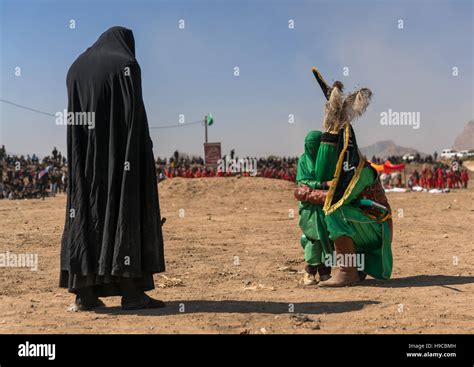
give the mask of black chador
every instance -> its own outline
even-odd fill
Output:
[[[163,303],[146,296],[144,292],[154,288],[153,274],[165,271],[160,211],[155,166],[146,113],[142,99],[141,72],[135,56],[135,45],[132,31],[122,27],[113,27],[103,33],[95,43],[77,58],[70,68],[67,76],[68,110],[74,121],[68,121],[67,131],[68,171],[69,176],[66,218],[61,247],[61,264],[60,285],[77,294],[76,305],[82,310],[102,305],[98,297],[121,295],[123,309],[161,307]]]

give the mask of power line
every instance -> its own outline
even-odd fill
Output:
[[[0,101],[14,106],[23,109],[48,116],[56,117],[56,115],[48,112],[43,111],[33,108],[15,103],[7,100],[1,99],[0,100]],[[180,127],[197,124],[199,123],[203,123],[203,120],[198,120],[200,121],[196,121],[188,123],[181,123],[177,125],[154,126],[150,126],[149,129],[163,129]]]
[[[177,125],[173,125],[157,126],[149,127],[149,129],[160,129],[173,128],[180,127],[197,124],[202,124],[203,122],[203,120],[198,120],[200,121],[196,121],[188,123],[181,123]]]
[[[25,106],[2,99],[0,99],[0,101],[17,107],[20,108],[34,112],[45,115],[50,116],[56,117],[56,115],[54,114],[42,111],[26,106]]]

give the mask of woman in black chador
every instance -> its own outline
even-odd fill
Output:
[[[66,219],[61,248],[61,263],[60,286],[76,294],[76,305],[79,310],[85,310],[104,305],[97,297],[122,295],[122,309],[156,308],[165,306],[163,302],[151,298],[143,292],[154,289],[153,274],[165,271],[162,232],[155,167],[146,114],[142,97],[140,68],[135,58],[134,36],[131,30],[121,27],[114,27],[104,32],[93,45],[80,55],[70,68],[67,77],[68,103],[67,140],[69,177]]]

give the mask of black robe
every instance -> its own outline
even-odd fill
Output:
[[[104,32],[95,43],[77,58],[67,74],[68,112],[95,112],[95,126],[79,125],[80,119],[76,118],[76,124],[67,126],[68,171],[69,175],[66,218],[61,247],[61,265],[60,286],[68,288],[73,292],[82,287],[94,286],[98,296],[120,295],[119,283],[121,278],[133,278],[139,288],[149,290],[154,288],[152,273],[165,271],[162,233],[156,174],[147,118],[142,97],[140,68],[135,58],[133,31],[120,27],[114,27]]]

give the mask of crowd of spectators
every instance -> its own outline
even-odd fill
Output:
[[[55,147],[50,155],[40,159],[35,155],[21,155],[7,154],[4,144],[0,149],[0,199],[19,199],[44,198],[47,196],[53,196],[59,193],[66,191],[67,179],[67,160]]]
[[[41,159],[36,155],[23,155],[7,154],[4,144],[0,149],[0,199],[20,199],[43,198],[66,192],[67,182],[67,159],[55,147],[50,155]],[[240,158],[235,155],[235,151],[231,150],[229,154],[222,157],[219,164],[213,167],[206,167],[203,158],[198,156],[188,156],[177,151],[169,158],[156,158],[156,165],[159,181],[176,177],[191,178],[240,176],[261,177],[286,180],[294,182],[296,178],[298,157],[279,157],[273,156],[262,158],[250,157]],[[440,162],[426,166],[420,173],[416,170],[406,178],[407,187],[420,185],[424,188],[448,188],[467,187],[469,176],[467,170],[462,167],[462,162],[453,161],[450,166]],[[400,156],[387,157],[392,164],[406,163],[429,163],[434,162],[433,156],[422,157],[417,154],[414,159],[408,162]],[[392,185],[398,187],[406,185],[402,181],[400,172],[395,178],[390,175],[386,175],[385,180],[390,180],[396,182]],[[384,160],[374,156],[371,161],[380,165]]]
[[[248,157],[240,158],[236,156],[234,151],[232,150],[229,155],[225,155],[215,167],[206,167],[202,157],[189,156],[181,154],[177,151],[168,159],[158,157],[156,161],[158,175],[160,180],[168,178],[179,177],[189,178],[212,177],[249,176],[262,177],[295,181],[296,177],[297,163],[298,159],[294,157],[278,157],[272,156],[264,158]]]

